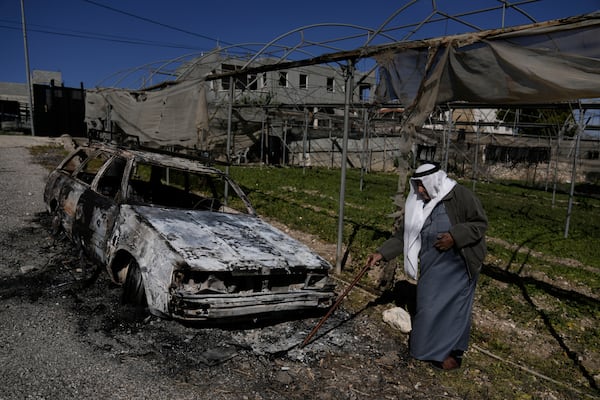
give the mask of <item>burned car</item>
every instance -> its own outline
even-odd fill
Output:
[[[327,309],[335,296],[334,286],[329,275],[332,267],[326,260],[301,243],[259,218],[241,188],[222,170],[188,157],[136,148],[125,148],[104,143],[89,143],[78,148],[69,155],[49,174],[44,193],[45,204],[52,217],[54,230],[62,231],[94,261],[105,266],[111,280],[122,286],[122,297],[124,302],[147,308],[152,314],[183,320],[220,320],[232,317],[257,317],[281,312]]]

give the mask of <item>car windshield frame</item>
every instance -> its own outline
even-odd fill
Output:
[[[251,215],[256,215],[254,208],[240,187],[226,174],[222,171],[212,167],[192,168],[188,165],[179,166],[174,161],[166,164],[155,160],[136,158],[132,164],[127,181],[127,187],[123,202],[138,205],[145,205],[159,207],[232,213],[237,214],[241,213]]]

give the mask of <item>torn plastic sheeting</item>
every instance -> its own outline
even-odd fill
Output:
[[[88,90],[86,94],[86,122],[89,128],[108,130],[110,120],[123,130],[126,134],[139,137],[141,142],[162,145],[182,145],[187,146],[202,145],[203,136],[208,129],[208,115],[204,82],[198,81],[188,81],[179,83],[157,91],[137,91],[112,88]]]
[[[408,118],[405,123],[406,128],[420,127],[436,105],[459,101],[490,104],[525,104],[557,102],[600,97],[600,13],[594,13],[576,22],[521,30],[502,35],[488,35],[477,33],[439,41],[436,46],[396,51],[378,56],[377,61],[380,66],[382,78],[377,89],[378,100],[385,102],[397,102],[408,107]],[[415,79],[419,81],[418,87],[413,83]]]

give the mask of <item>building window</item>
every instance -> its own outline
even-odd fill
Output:
[[[226,77],[221,79],[221,88],[224,90],[229,90],[230,88],[230,77]],[[235,66],[228,64],[222,64],[221,67],[221,72],[223,73],[233,71],[235,70]]]
[[[326,88],[327,92],[334,92],[334,85],[335,81],[333,77],[328,77],[327,80],[326,84]]]
[[[250,74],[249,77],[248,89],[253,90],[257,90],[258,88],[258,76],[255,74]]]
[[[299,77],[299,88],[302,89],[307,89],[308,87],[308,75],[304,74],[300,74]]]
[[[287,77],[288,76],[287,72],[283,71],[279,71],[279,75],[278,84],[280,87],[286,87],[288,86],[288,82]]]
[[[235,81],[235,88],[242,91],[246,89],[248,84],[248,77],[245,75],[238,75],[234,77]],[[242,68],[239,66],[228,64],[221,64],[221,73],[233,72]],[[229,76],[221,79],[221,86],[223,90],[229,90],[230,88],[229,84],[230,80]]]
[[[367,101],[369,100],[371,87],[370,84],[360,84],[359,89],[359,97],[360,101]]]
[[[260,85],[264,88],[266,88],[268,85],[267,74],[265,71],[262,75],[262,85]]]

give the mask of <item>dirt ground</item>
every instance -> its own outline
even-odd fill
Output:
[[[446,373],[409,357],[407,346],[408,337],[383,322],[380,314],[394,304],[357,287],[320,329],[308,345],[301,347],[303,341],[320,320],[318,315],[272,322],[258,321],[244,325],[218,326],[191,326],[154,317],[139,320],[119,303],[120,289],[109,281],[106,273],[81,257],[64,237],[53,237],[50,233],[50,222],[42,201],[42,191],[47,171],[32,159],[27,148],[31,140],[10,141],[0,134],[0,204],[4,204],[0,219],[0,399],[207,399],[382,399],[483,398],[481,393],[493,393],[486,371],[469,363],[469,352],[462,369]],[[481,388],[476,395],[465,396],[446,384],[449,375],[471,380]],[[330,260],[335,253],[335,246],[278,226],[303,241]],[[512,329],[496,316],[476,308],[475,323],[495,329]],[[572,398],[544,389],[542,384],[535,398]],[[339,281],[339,293],[348,283]]]

